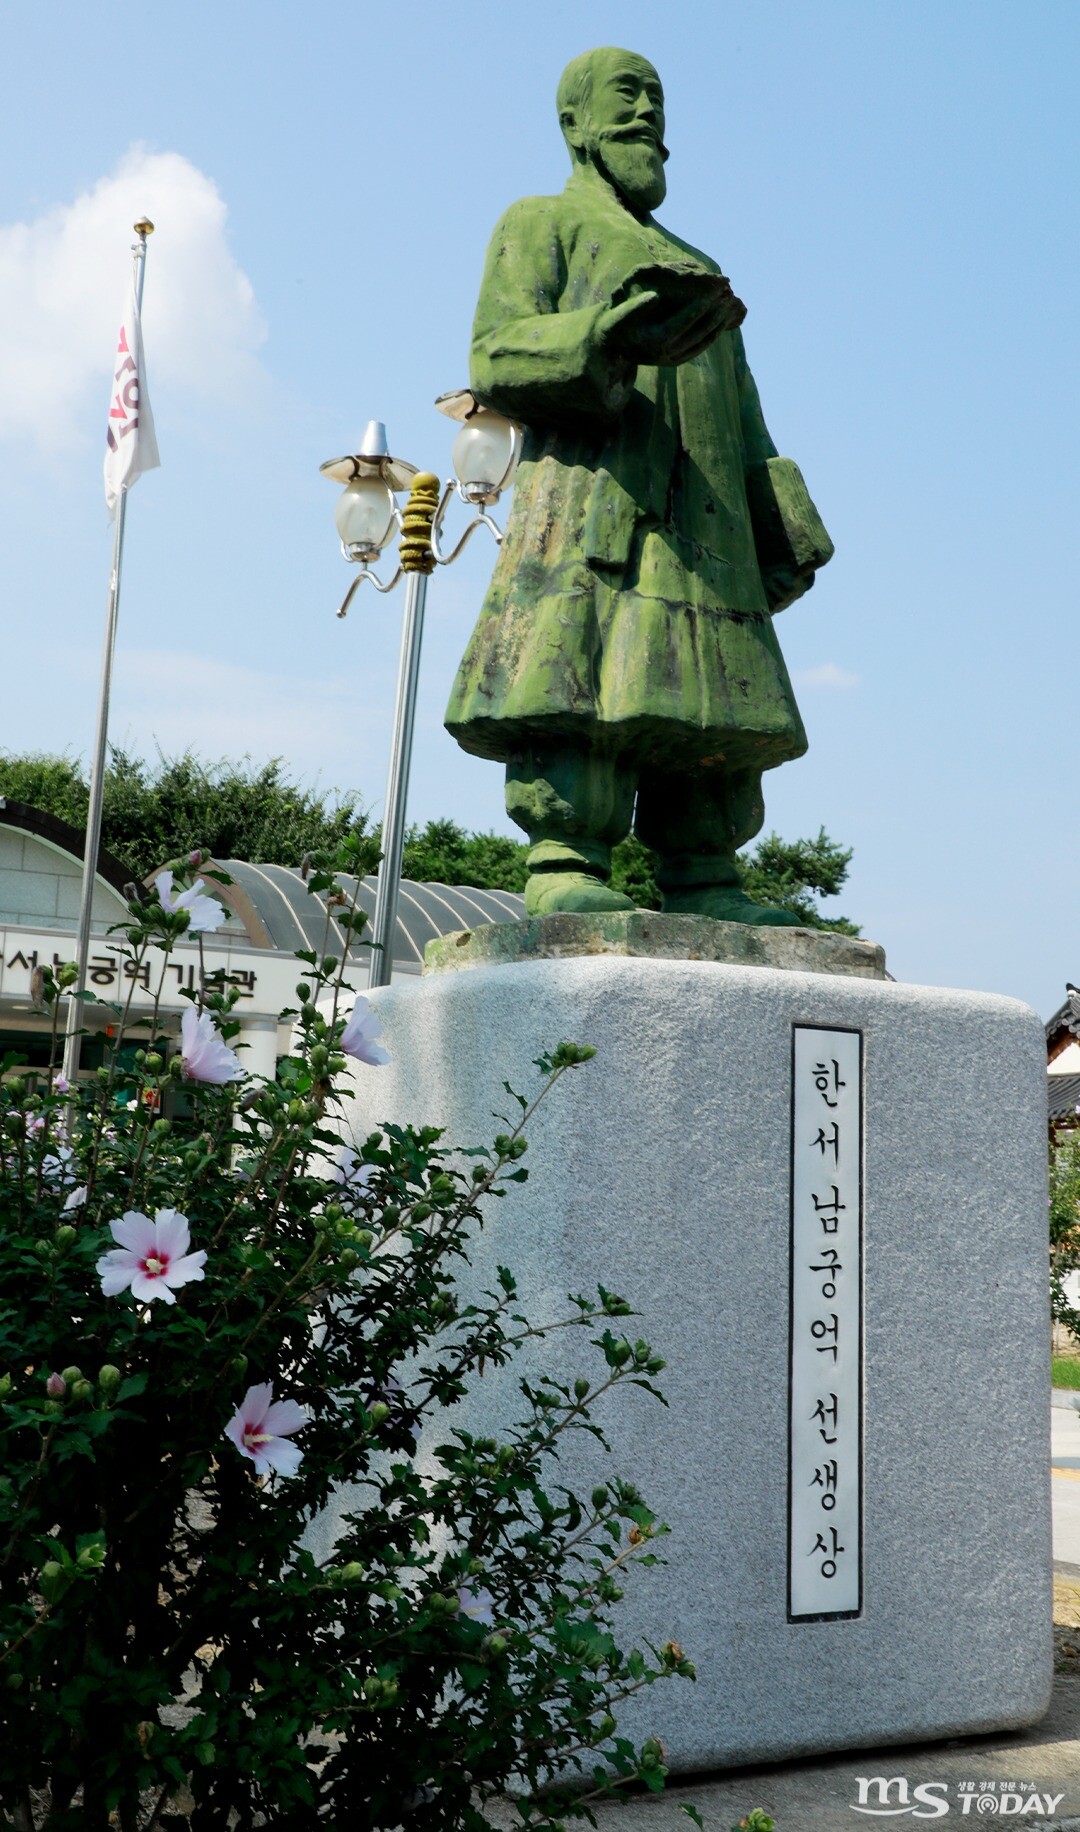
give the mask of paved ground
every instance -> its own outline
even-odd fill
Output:
[[[1056,1562],[1074,1567],[1080,1578],[1080,1411],[1056,1405],[1052,1410],[1052,1438],[1051,1449],[1054,1541],[1054,1557]]]
[[[689,1786],[672,1786],[662,1797],[640,1797],[595,1809],[600,1832],[688,1832],[691,1822],[678,1808],[682,1800],[695,1804],[709,1832],[728,1832],[755,1806],[772,1815],[778,1832],[853,1832],[854,1828],[900,1823],[916,1830],[923,1825],[989,1827],[999,1823],[1046,1832],[1080,1832],[1080,1677],[1058,1675],[1051,1710],[1040,1726],[1026,1732],[932,1744],[846,1753],[840,1757],[739,1770]],[[908,1812],[903,1812],[897,1787],[891,1788],[889,1817],[856,1813],[860,1778],[906,1779]],[[914,1788],[934,1782],[942,1784],[920,1800]],[[948,1814],[933,1811],[927,1801],[948,1802]],[[976,1790],[964,1812],[964,1785]],[[1040,1810],[1030,1809],[1032,1793],[1038,1793]],[[877,1790],[870,1791],[870,1803],[881,1804]],[[1044,1809],[1054,1802],[1049,1820]]]

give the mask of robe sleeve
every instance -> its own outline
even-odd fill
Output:
[[[604,349],[599,326],[609,302],[603,300],[571,310],[559,310],[566,283],[566,262],[555,214],[545,199],[524,199],[510,208],[498,224],[489,245],[471,345],[470,374],[472,391],[484,405],[526,424],[611,419],[623,409],[633,389],[636,366]]]

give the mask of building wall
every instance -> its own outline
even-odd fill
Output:
[[[10,827],[0,827],[0,926],[10,924],[40,928],[74,930],[78,916],[81,891],[82,862],[41,837]],[[100,933],[127,913],[121,896],[99,877],[96,883],[93,907],[93,928]]]

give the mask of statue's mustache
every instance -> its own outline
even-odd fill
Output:
[[[658,152],[661,159],[666,162],[669,157],[669,151],[654,128],[644,121],[605,129],[600,136],[602,144],[614,141],[635,144],[647,143]]]

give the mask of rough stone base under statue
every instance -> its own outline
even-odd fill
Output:
[[[355,1130],[362,1136],[381,1119],[441,1124],[463,1146],[491,1139],[505,1079],[524,1093],[537,1085],[533,1059],[563,1038],[596,1045],[597,1059],[563,1080],[530,1127],[529,1184],[495,1205],[476,1252],[480,1275],[502,1261],[515,1271],[529,1317],[562,1315],[566,1292],[617,1290],[643,1314],[633,1327],[666,1356],[666,1411],[646,1395],[623,1392],[602,1419],[615,1451],[608,1467],[635,1482],[672,1532],[658,1547],[669,1563],[633,1576],[618,1612],[621,1645],[675,1638],[697,1664],[699,1683],[661,1682],[626,1705],[620,1727],[635,1738],[661,1734],[676,1774],[813,1752],[1022,1726],[1037,1721],[1048,1705],[1051,1672],[1044,1066],[1042,1028],[1033,1011],[1009,999],[845,975],[601,954],[443,973],[374,994],[393,1064],[358,1073]],[[865,1047],[865,1369],[862,1611],[850,1620],[790,1621],[787,1612],[789,1321],[792,1024],[859,1028]],[[483,1379],[468,1422],[480,1430],[514,1416],[515,1383]],[[590,1368],[595,1352],[565,1331],[533,1363],[568,1378]],[[589,1442],[551,1478],[592,1487],[609,1461]]]

